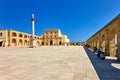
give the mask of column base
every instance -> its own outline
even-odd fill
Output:
[[[30,45],[29,48],[37,48],[36,41],[35,39],[31,39],[30,41]]]

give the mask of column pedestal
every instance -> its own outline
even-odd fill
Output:
[[[37,47],[36,44],[36,40],[32,38],[30,40],[30,44],[29,48],[36,48]]]

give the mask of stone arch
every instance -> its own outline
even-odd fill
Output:
[[[76,45],[78,46],[79,44],[77,41]]]
[[[106,52],[105,49],[106,51],[106,46],[105,35],[103,33],[101,36],[101,41],[102,39],[101,43],[102,51],[105,52]]]
[[[92,48],[96,47],[97,45],[96,38],[94,36]]]
[[[113,27],[113,30],[112,28],[110,32],[110,36],[109,40],[110,38],[109,45],[110,45],[109,48],[110,52],[109,50],[110,53],[110,57],[111,56],[115,57],[116,55],[115,42],[115,35],[116,31]]]
[[[24,34],[24,38],[27,38],[29,36],[25,35]]]
[[[16,37],[17,35],[17,33],[13,32],[12,31],[12,36]]]
[[[17,46],[17,41],[14,37],[12,40],[12,46]]]
[[[40,43],[38,40],[36,43],[37,47]]]
[[[26,39],[24,42],[24,46],[27,46],[28,43]]]
[[[28,41],[28,46],[30,43],[30,41]]]
[[[42,45],[44,45],[44,42],[42,42]]]
[[[18,43],[18,46],[23,46],[23,42],[21,38]]]
[[[116,34],[115,33],[116,31],[113,27],[110,31],[110,35]]]
[[[23,37],[23,33],[22,35],[20,32],[19,37]]]
[[[105,41],[105,35],[103,33],[101,37],[103,41],[104,39]]]

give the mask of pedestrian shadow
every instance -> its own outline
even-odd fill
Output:
[[[101,59],[97,57],[98,56],[89,49],[90,48],[84,47],[85,50],[88,56],[92,63],[92,64],[98,75],[100,80],[120,80],[120,68],[119,64],[120,66],[120,61],[118,61],[115,59],[111,59],[107,58],[104,60]]]

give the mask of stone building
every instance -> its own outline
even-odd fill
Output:
[[[91,37],[86,41],[86,44],[90,46],[91,48],[95,47],[99,48],[97,47],[102,47],[102,49],[106,54],[107,55],[115,57],[117,56],[117,59],[120,60],[120,50],[119,52],[120,48],[120,14],[118,15],[113,19],[106,25]]]
[[[11,46],[29,46],[30,42],[30,38],[32,37],[32,34],[28,34],[28,33],[21,32],[14,30],[0,30],[0,46],[4,47]],[[45,32],[42,36],[38,36],[34,35],[36,36],[34,37],[36,41],[36,45],[38,46],[41,45],[67,45],[69,41],[69,40],[66,35],[62,35],[60,31],[61,30],[45,30]]]
[[[6,47],[9,46],[29,46],[30,37],[33,37],[31,36],[33,35],[29,34],[26,33],[13,30],[0,30],[0,35],[1,33],[0,38],[0,46]],[[40,45],[40,36],[35,36],[37,46],[39,43]]]
[[[51,45],[55,46],[62,45],[68,45],[69,44],[69,40],[66,35],[60,33],[62,32],[58,29],[48,29],[50,30],[45,30],[43,35],[42,36],[42,40],[41,38],[42,44],[43,45]]]
[[[69,42],[70,46],[84,46],[85,44],[85,42],[70,42],[70,44]]]

